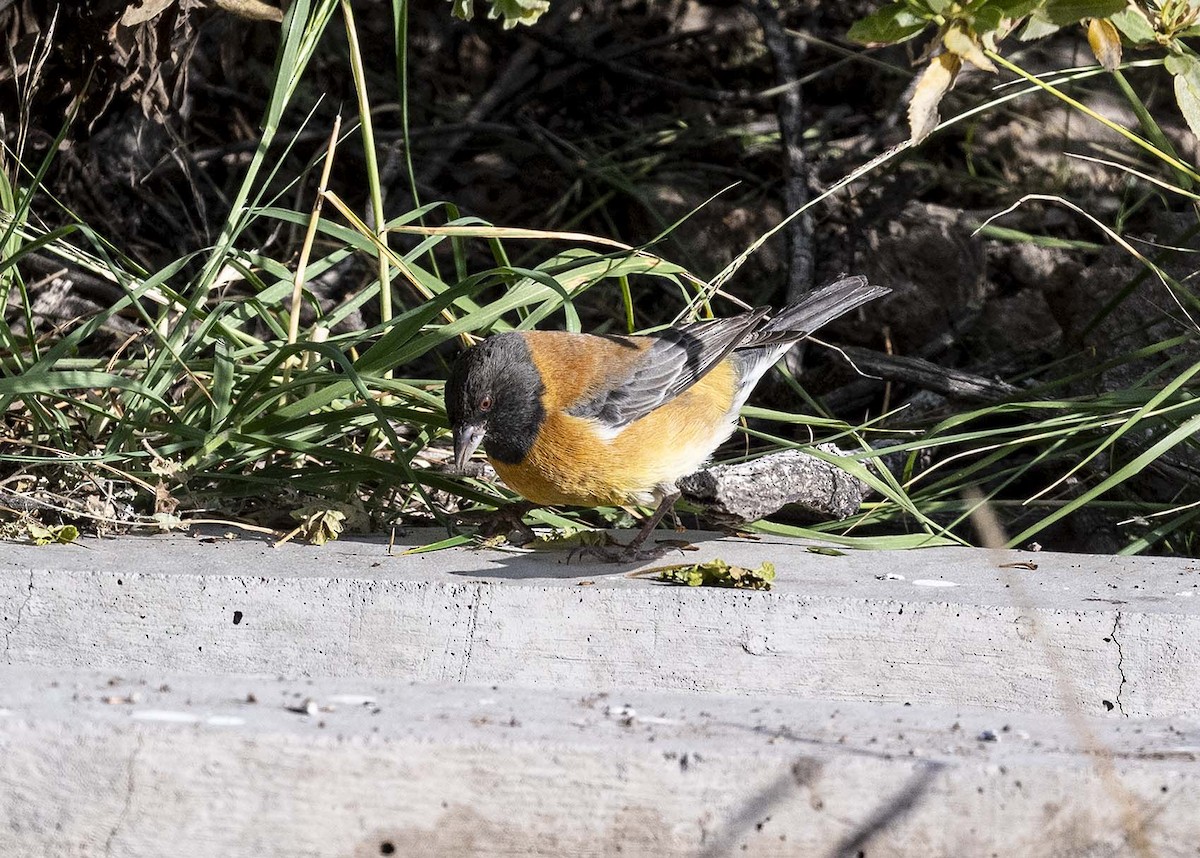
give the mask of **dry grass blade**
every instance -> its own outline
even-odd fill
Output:
[[[980,536],[981,545],[998,553],[997,566],[1011,591],[1014,603],[1031,624],[1031,633],[1038,641],[1056,684],[1059,698],[1071,727],[1089,753],[1097,771],[1119,809],[1127,844],[1139,858],[1155,858],[1134,796],[1125,786],[1116,772],[1111,751],[1098,740],[1076,702],[1081,698],[1059,658],[1058,649],[1051,644],[1045,630],[1037,620],[1037,607],[1027,592],[1020,576],[1012,574],[1003,562],[1002,552],[1009,542],[997,517],[985,498],[977,491],[967,491],[965,499],[971,508],[971,518]]]

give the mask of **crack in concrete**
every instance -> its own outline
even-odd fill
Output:
[[[480,609],[485,593],[485,585],[476,585],[476,590],[468,620],[464,654],[461,665],[458,681],[466,682],[471,661]]]
[[[1116,647],[1118,656],[1117,669],[1120,677],[1120,681],[1114,702],[1121,715],[1126,715],[1123,707],[1121,695],[1126,684],[1127,678],[1123,668],[1123,662],[1124,658],[1121,644],[1117,634],[1119,630],[1121,618],[1121,614],[1118,610],[1115,614],[1113,627],[1110,637]]]
[[[125,796],[122,808],[105,841],[104,856],[111,856],[114,842],[130,811],[133,801],[135,785],[136,762],[144,747],[145,741],[145,735],[138,732],[136,744],[127,761],[127,770]]]
[[[31,600],[34,587],[34,570],[30,569],[29,580],[27,587],[27,592],[24,600],[18,607],[15,614],[14,620],[10,627],[5,630],[4,639],[4,653],[6,664],[12,664],[9,653],[11,644],[11,637],[17,630],[21,622],[23,612]]]

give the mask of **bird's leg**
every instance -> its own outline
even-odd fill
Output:
[[[678,489],[663,498],[653,513],[646,520],[641,528],[624,550],[626,554],[635,557],[640,553],[641,547],[665,516],[669,513],[674,514],[674,506],[681,494]]]
[[[472,518],[479,522],[479,534],[485,537],[505,536],[511,544],[519,546],[530,542],[537,537],[532,528],[523,521],[524,516],[540,505],[527,501],[519,501],[506,504],[491,513],[460,517],[465,522]]]
[[[663,553],[661,547],[643,550],[642,546],[665,516],[673,510],[673,506],[681,495],[677,490],[663,498],[653,513],[647,518],[638,532],[627,545],[607,547],[595,546],[582,546],[573,550],[568,557],[568,564],[574,557],[593,556],[605,562],[634,562],[652,559]]]

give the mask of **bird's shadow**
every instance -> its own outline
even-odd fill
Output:
[[[668,547],[657,558],[611,561],[589,557],[568,549],[487,549],[487,559],[492,568],[448,572],[453,575],[472,578],[502,578],[508,580],[551,579],[588,579],[621,577],[637,571],[686,561],[688,553],[673,547]]]
[[[508,580],[557,579],[565,580],[576,579],[584,580],[602,577],[619,577],[649,565],[643,561],[634,561],[626,563],[591,560],[568,560],[569,551],[564,550],[533,550],[521,552],[505,553],[501,558],[489,553],[492,568],[457,571],[449,571],[453,575],[472,579],[487,578],[498,578]]]
[[[530,580],[534,579],[587,580],[622,577],[639,570],[686,562],[694,553],[673,545],[661,545],[662,552],[655,557],[613,562],[597,558],[577,549],[551,547],[531,549],[508,546],[493,548],[467,544],[442,551],[477,554],[470,568],[458,569],[442,566],[441,572],[460,578],[477,579]],[[397,534],[393,556],[402,556],[400,552],[428,544],[436,540],[426,538],[430,533]],[[616,531],[621,542],[628,538],[629,531]],[[378,542],[373,537],[363,541]]]

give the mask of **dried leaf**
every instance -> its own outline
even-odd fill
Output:
[[[280,23],[283,19],[283,11],[279,8],[271,5],[261,0],[208,0],[211,4],[225,11],[249,20],[259,20]]]
[[[734,566],[719,558],[708,562],[699,564],[685,564],[663,567],[648,571],[648,573],[658,573],[658,580],[665,582],[694,587],[703,586],[761,590],[770,590],[775,576],[775,569],[772,563],[766,561],[756,570]]]
[[[1116,27],[1109,19],[1092,18],[1088,23],[1087,35],[1089,44],[1098,62],[1106,69],[1114,72],[1120,64],[1122,56],[1122,47],[1119,33]]]
[[[187,526],[180,518],[170,513],[162,512],[153,514],[153,518],[158,528],[164,532],[185,529]]]
[[[159,480],[155,487],[155,504],[154,509],[155,513],[164,513],[172,516],[178,508],[180,501],[172,495],[165,481]]]
[[[300,514],[301,524],[299,530],[300,535],[310,543],[319,546],[338,538],[344,527],[346,514],[339,510],[326,509],[313,512],[306,515]]]
[[[942,40],[947,51],[960,57],[983,71],[997,73],[997,68],[984,53],[976,35],[960,23],[956,23],[947,29]]]
[[[124,25],[124,18],[109,30],[107,36],[114,60],[125,73],[116,88],[132,93],[146,117],[162,123],[183,99],[191,57],[198,39],[198,31],[191,19],[191,12],[200,5],[201,0],[171,0],[152,18],[133,25]]]
[[[831,547],[823,546],[807,546],[807,552],[824,556],[846,556],[846,552]]]
[[[170,6],[177,0],[143,0],[139,3],[131,3],[125,10],[120,19],[121,26],[132,27],[145,23],[157,16]]]
[[[952,86],[961,67],[961,61],[958,55],[947,52],[933,58],[919,80],[909,104],[908,111],[912,143],[918,143],[930,134],[940,120],[938,109],[941,99]]]

